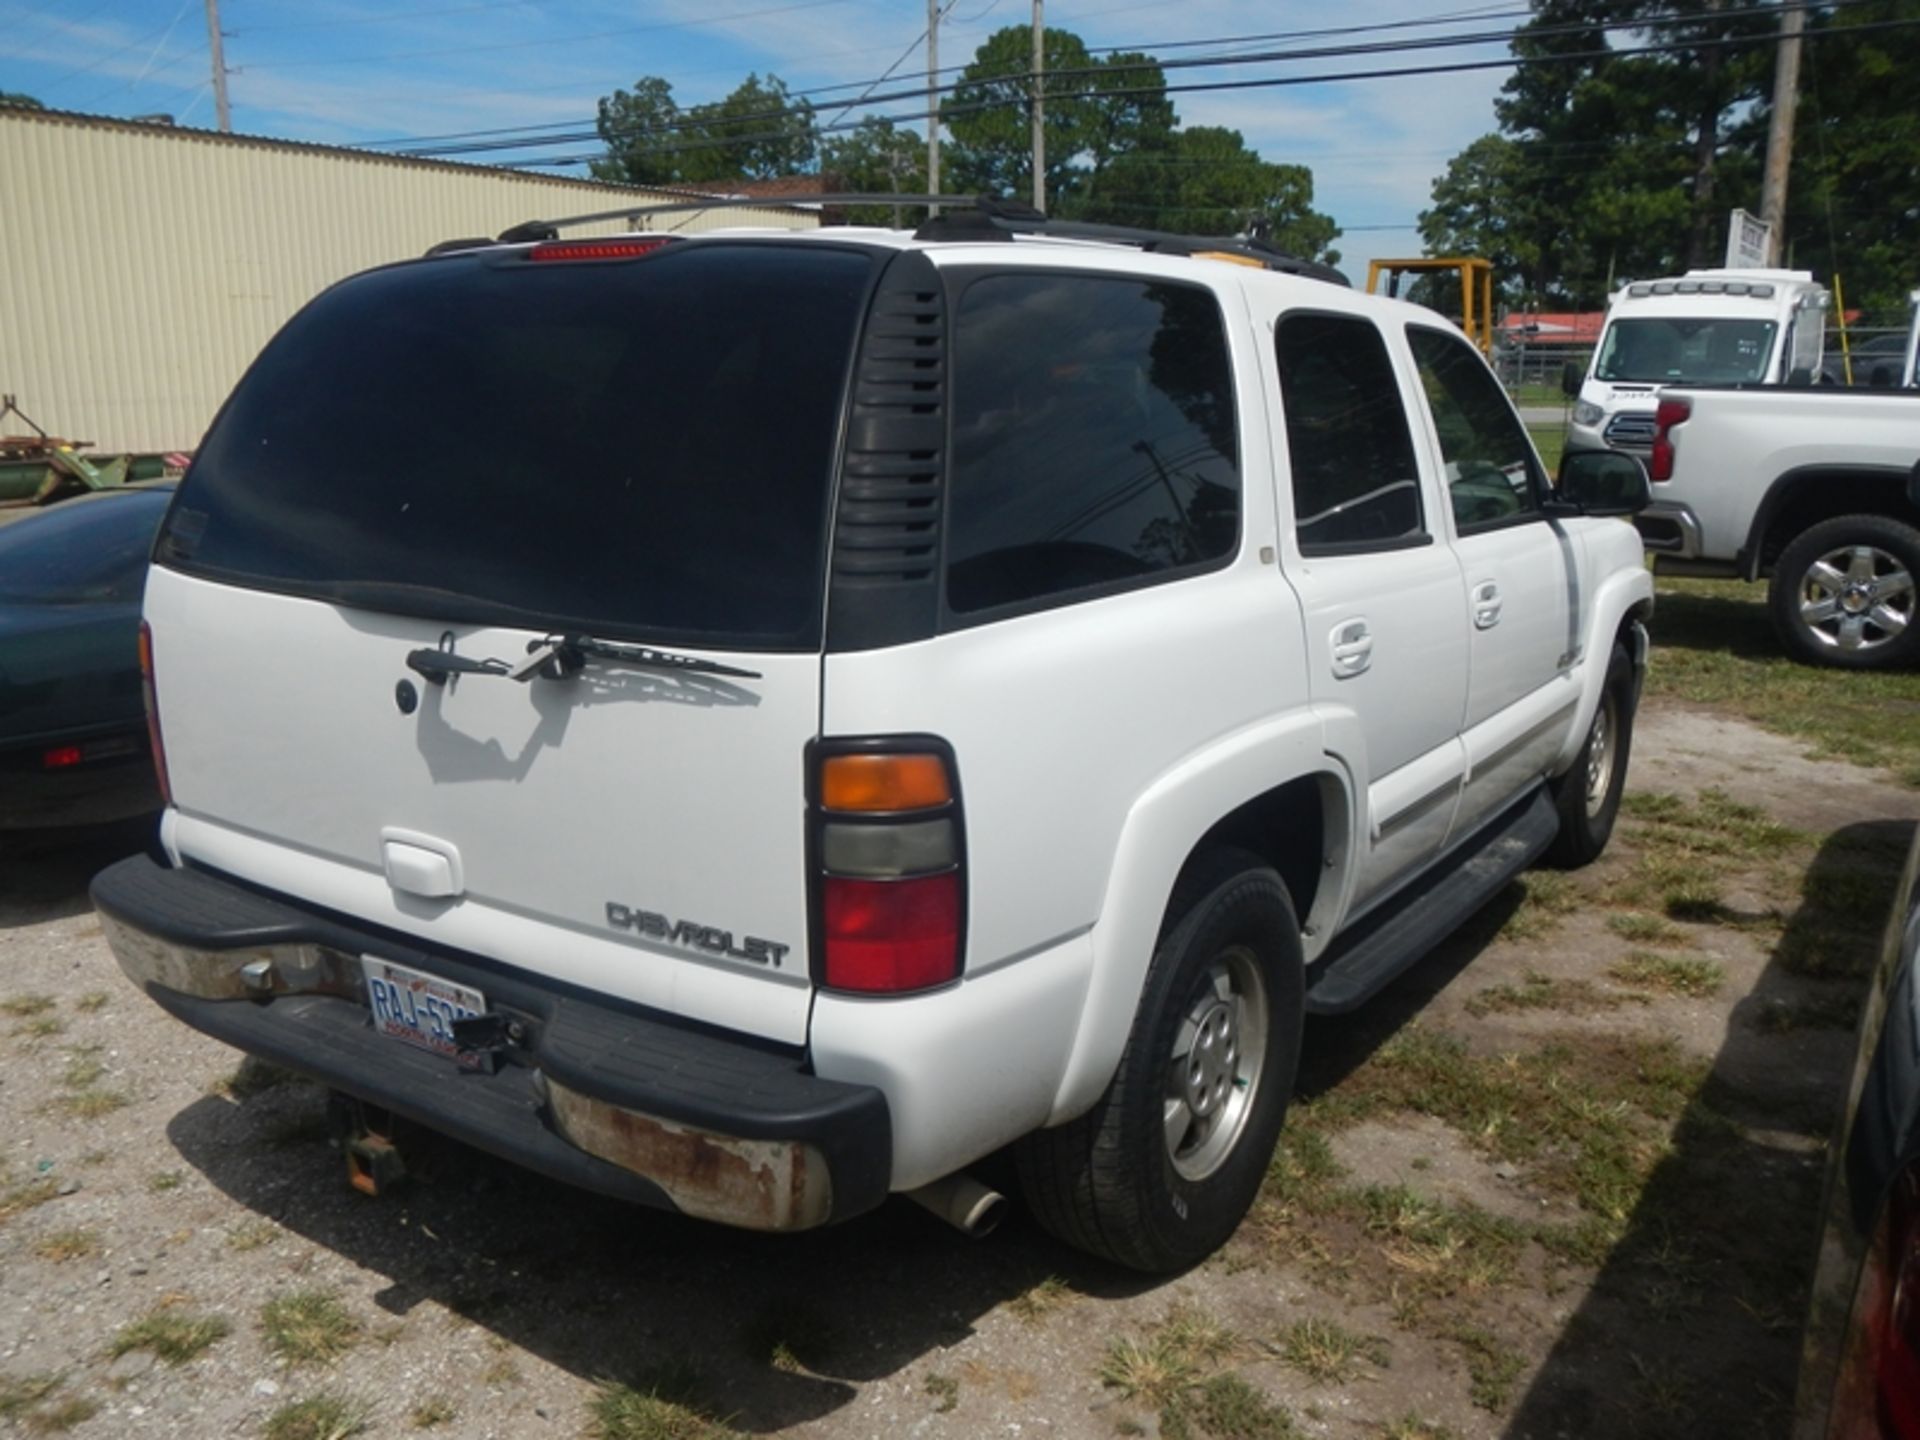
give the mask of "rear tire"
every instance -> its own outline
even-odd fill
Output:
[[[1769,612],[1779,639],[1790,655],[1806,663],[1864,670],[1909,664],[1920,658],[1920,530],[1886,516],[1863,514],[1835,518],[1810,527],[1786,546],[1775,565],[1769,592]]]
[[[1630,756],[1638,689],[1632,658],[1625,646],[1617,643],[1612,647],[1600,702],[1580,753],[1568,771],[1549,784],[1560,822],[1558,833],[1543,857],[1555,868],[1577,868],[1592,862],[1605,850],[1617,817]]]
[[[1135,1269],[1164,1274],[1199,1263],[1227,1240],[1247,1213],[1263,1181],[1292,1091],[1300,1045],[1305,986],[1298,925],[1286,887],[1274,871],[1244,851],[1219,851],[1195,865],[1176,887],[1125,1051],[1105,1092],[1086,1115],[1027,1137],[1015,1148],[1024,1194],[1039,1223],[1069,1245]]]

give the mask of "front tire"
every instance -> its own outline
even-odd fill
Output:
[[[1220,851],[1200,862],[1177,885],[1124,1054],[1106,1091],[1086,1115],[1023,1139],[1016,1151],[1024,1194],[1039,1223],[1068,1244],[1138,1270],[1164,1274],[1194,1265],[1225,1243],[1243,1219],[1260,1188],[1292,1093],[1305,998],[1299,928],[1287,890],[1276,872],[1245,852]]]
[[[1627,647],[1617,643],[1612,647],[1601,698],[1584,744],[1571,769],[1550,784],[1560,827],[1544,858],[1548,864],[1558,868],[1577,868],[1592,862],[1604,851],[1616,822],[1629,761],[1639,685]]]
[[[1808,663],[1855,669],[1878,668],[1912,663],[1920,654],[1920,614],[1916,614],[1916,576],[1920,576],[1920,530],[1885,516],[1864,514],[1838,517],[1810,527],[1786,546],[1775,565],[1769,592],[1769,610],[1776,632],[1789,655]]]

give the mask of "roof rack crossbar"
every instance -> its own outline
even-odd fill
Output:
[[[497,243],[508,244],[528,243],[556,238],[560,229],[586,224],[620,220],[632,222],[651,214],[696,212],[710,209],[779,208],[800,205],[940,205],[973,208],[977,197],[952,195],[823,192],[772,196],[718,195],[668,202],[652,202],[570,216],[526,221],[510,228],[497,236]]]

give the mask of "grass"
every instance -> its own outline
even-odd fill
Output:
[[[61,1263],[90,1256],[99,1251],[99,1239],[93,1231],[75,1228],[56,1231],[42,1238],[33,1248],[40,1258],[56,1263]]]
[[[1519,983],[1496,986],[1482,990],[1467,1001],[1465,1009],[1474,1016],[1540,1010],[1547,1010],[1569,1014],[1586,1014],[1616,1009],[1639,998],[1610,993],[1583,979],[1559,979],[1528,969]]]
[[[1505,1411],[1512,1402],[1514,1388],[1524,1367],[1523,1358],[1486,1329],[1468,1325],[1457,1328],[1449,1337],[1462,1351],[1469,1373],[1469,1397],[1476,1406],[1497,1414]]]
[[[101,1407],[95,1400],[82,1396],[70,1396],[54,1401],[27,1415],[25,1422],[30,1433],[39,1434],[64,1433],[96,1415]]]
[[[353,1347],[362,1329],[330,1290],[303,1290],[270,1299],[262,1308],[260,1325],[266,1345],[275,1356],[290,1365],[329,1363]]]
[[[106,1068],[96,1057],[96,1047],[85,1047],[71,1052],[68,1062],[61,1074],[61,1084],[69,1089],[84,1090],[93,1086],[106,1072]]]
[[[1306,1318],[1291,1324],[1279,1337],[1280,1355],[1291,1368],[1319,1383],[1343,1384],[1363,1374],[1367,1365],[1384,1367],[1388,1360],[1386,1345],[1377,1338],[1358,1334],[1328,1320]]]
[[[227,1239],[228,1248],[241,1253],[253,1251],[273,1242],[280,1235],[279,1227],[266,1220],[254,1220],[243,1224],[230,1233]]]
[[[428,1429],[451,1423],[457,1416],[457,1408],[446,1396],[436,1395],[414,1404],[408,1412],[408,1423],[415,1429]]]
[[[1627,928],[1677,940],[1673,920],[1722,923],[1743,921],[1726,907],[1724,883],[1733,876],[1776,861],[1808,843],[1805,835],[1775,821],[1760,808],[1735,801],[1719,790],[1707,789],[1692,801],[1667,792],[1628,792],[1621,808],[1639,853],[1630,873],[1607,893],[1607,900],[1641,913],[1625,922]],[[1668,925],[1664,932],[1650,920]]]
[[[1635,912],[1611,914],[1607,918],[1608,928],[1629,941],[1641,945],[1679,946],[1686,944],[1686,932],[1663,917]]]
[[[110,1001],[110,995],[104,991],[93,991],[81,996],[75,1001],[75,1008],[85,1013],[94,1013],[104,1008]]]
[[[57,1391],[62,1381],[61,1375],[44,1373],[24,1376],[0,1376],[0,1420],[18,1419]]]
[[[23,1019],[49,1012],[56,1006],[53,997],[42,994],[29,994],[0,998],[0,1013],[13,1018]]]
[[[682,1366],[667,1368],[634,1385],[603,1381],[588,1406],[588,1434],[596,1440],[722,1440],[737,1433],[716,1417],[704,1400],[698,1374]]]
[[[53,1103],[53,1108],[70,1118],[89,1121],[103,1118],[129,1105],[132,1100],[122,1091],[87,1087],[59,1097]]]
[[[1049,1275],[1006,1303],[1009,1310],[1028,1325],[1038,1324],[1050,1315],[1072,1303],[1075,1293],[1064,1279],[1056,1275]]]
[[[1211,1437],[1215,1440],[1297,1440],[1302,1434],[1288,1412],[1238,1375],[1224,1374],[1210,1377],[1161,1408],[1161,1435],[1167,1440],[1190,1440],[1194,1437]]]
[[[66,1027],[64,1021],[54,1015],[36,1015],[14,1028],[13,1035],[28,1039],[40,1039],[63,1033]]]
[[[1889,768],[1910,786],[1920,786],[1920,670],[1866,671],[1844,674],[1791,661],[1783,654],[1767,620],[1764,583],[1663,579],[1657,581],[1657,603],[1651,626],[1655,650],[1646,685],[1650,695],[1715,707],[1807,744],[1818,755]]]
[[[1525,873],[1516,883],[1524,893],[1521,902],[1499,931],[1502,938],[1517,941],[1526,941],[1540,938],[1557,928],[1561,920],[1583,908],[1587,902],[1572,877],[1563,872],[1548,870],[1536,870]]]
[[[1468,1205],[1443,1204],[1403,1186],[1368,1186],[1355,1194],[1363,1228],[1380,1240],[1386,1264],[1401,1275],[1412,1293],[1409,1300],[1479,1294],[1508,1283],[1515,1274],[1521,1250],[1530,1235],[1529,1228]]]
[[[1557,474],[1565,448],[1566,428],[1564,424],[1555,422],[1543,425],[1529,426],[1528,431],[1549,475]]]
[[[930,1373],[924,1378],[923,1390],[935,1399],[935,1413],[948,1413],[957,1408],[961,1383],[956,1378],[938,1373]]]
[[[1378,1440],[1458,1440],[1456,1433],[1446,1426],[1411,1413],[1398,1419],[1382,1425],[1378,1432]]]
[[[1725,970],[1718,962],[1702,957],[1666,955],[1651,951],[1635,950],[1609,968],[1608,974],[1621,983],[1635,988],[1694,998],[1706,998],[1718,993],[1725,980]]]
[[[282,1406],[269,1417],[263,1432],[265,1440],[347,1440],[366,1431],[371,1421],[371,1411],[364,1403],[338,1392],[325,1392]]]
[[[58,1194],[58,1187],[54,1181],[43,1177],[7,1186],[0,1190],[0,1225],[14,1216],[53,1200]]]
[[[231,1332],[231,1322],[218,1315],[195,1315],[163,1305],[151,1311],[145,1316],[122,1327],[116,1334],[108,1349],[114,1358],[133,1351],[146,1350],[168,1364],[178,1366],[193,1360]]]
[[[184,1181],[183,1171],[171,1170],[156,1173],[147,1180],[147,1189],[153,1193],[163,1193],[178,1188]]]
[[[1160,1410],[1208,1378],[1211,1371],[1231,1352],[1236,1342],[1232,1332],[1196,1306],[1180,1305],[1143,1338],[1122,1337],[1111,1342],[1097,1373],[1099,1379],[1126,1399]]]

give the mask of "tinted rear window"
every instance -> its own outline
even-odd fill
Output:
[[[684,244],[634,262],[533,264],[505,257],[465,257],[374,272],[335,287],[297,316],[263,352],[203,445],[169,522],[159,559],[194,573],[361,606],[448,619],[728,646],[793,649],[818,643],[830,481],[850,352],[872,260],[860,252],[797,245]]]

